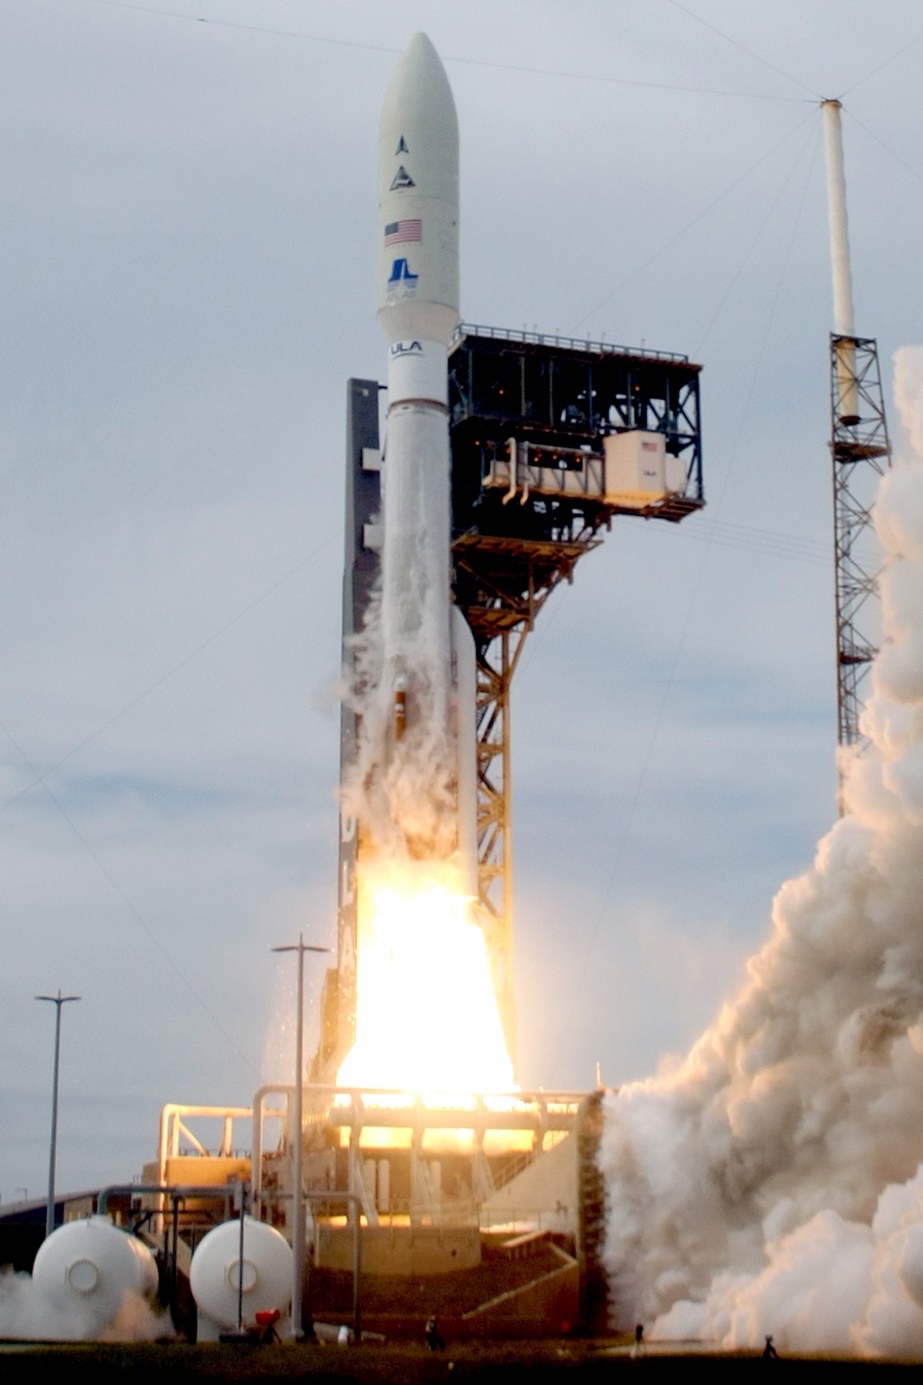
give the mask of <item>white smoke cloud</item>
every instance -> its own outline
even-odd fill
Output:
[[[863,725],[873,744],[847,766],[846,814],[819,844],[812,870],[784,885],[774,901],[772,937],[749,964],[749,982],[679,1065],[608,1099],[601,1162],[607,1181],[607,1258],[615,1322],[655,1321],[655,1336],[710,1337],[730,1346],[757,1346],[771,1332],[779,1348],[898,1355],[923,1353],[923,791],[923,348],[911,348],[895,357],[896,400],[910,448],[881,484],[874,514],[886,562],[881,584],[884,643],[874,667]]]
[[[114,1316],[108,1299],[102,1305],[91,1296],[84,1304],[72,1299],[66,1306],[49,1300],[28,1274],[0,1270],[0,1338],[28,1341],[101,1341],[114,1342],[147,1341],[175,1334],[168,1314],[156,1312],[142,1295],[130,1290],[124,1294]]]
[[[354,662],[353,678],[342,690],[343,699],[361,718],[356,761],[340,790],[344,813],[360,818],[369,848],[390,862],[409,859],[409,842],[427,843],[427,855],[438,861],[450,858],[455,846],[455,826],[452,751],[445,717],[421,715],[419,708],[437,706],[447,700],[445,660],[437,657],[439,643],[428,605],[413,639],[406,642],[403,662],[414,671],[414,686],[406,734],[400,744],[393,741],[395,670],[386,665],[380,589],[373,594],[362,631],[351,639]]]

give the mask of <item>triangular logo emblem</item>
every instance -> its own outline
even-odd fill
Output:
[[[395,156],[400,154],[409,152],[403,135],[401,135],[398,145],[395,151]]]
[[[415,183],[402,164],[399,168],[390,186],[390,190],[404,189],[414,187]]]

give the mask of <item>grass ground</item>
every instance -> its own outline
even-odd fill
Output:
[[[623,1371],[641,1373],[648,1381],[689,1376],[735,1380],[767,1369],[757,1353],[723,1354],[650,1352],[636,1361],[626,1349],[613,1351],[613,1342],[545,1342],[465,1343],[434,1356],[418,1345],[306,1346],[188,1345],[168,1344],[25,1346],[9,1343],[0,1350],[0,1379],[4,1385],[37,1384],[43,1381],[93,1385],[187,1385],[199,1381],[255,1382],[260,1385],[307,1377],[336,1385],[476,1385],[579,1385],[601,1385]],[[787,1379],[809,1372],[811,1382],[873,1373],[920,1370],[919,1364],[783,1359],[778,1366]]]

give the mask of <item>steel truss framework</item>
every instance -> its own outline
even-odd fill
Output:
[[[494,984],[510,1054],[516,1057],[512,961],[512,861],[510,695],[512,678],[538,614],[557,585],[572,581],[577,561],[599,544],[614,515],[631,513],[674,523],[703,506],[698,383],[700,367],[677,355],[532,334],[462,326],[450,356],[448,378],[451,449],[453,597],[474,632],[477,661],[478,889]],[[501,491],[483,484],[492,459],[511,439],[550,450],[600,452],[605,433],[639,429],[664,433],[666,452],[684,461],[686,492],[656,512],[628,510],[587,495],[524,494],[508,505]],[[355,633],[361,629],[379,568],[378,535],[380,505],[378,383],[353,379],[348,383],[347,486],[343,630],[345,668],[351,667]],[[311,1075],[334,1074],[354,1038],[355,1005],[357,823],[341,814],[337,967],[328,972],[324,988],[322,1037]],[[358,727],[355,713],[343,704],[341,738],[341,774],[347,774],[354,761]]]
[[[477,662],[478,886],[491,971],[509,1051],[515,1058],[515,1012],[512,965],[512,850],[510,703],[512,679],[535,619],[556,586],[563,580],[571,580],[577,560],[600,542],[590,531],[578,540],[565,543],[515,540],[469,534],[458,537],[453,546],[457,598],[465,596],[464,610],[475,637]]]
[[[482,484],[493,453],[513,439],[553,449],[600,449],[603,434],[632,427],[665,433],[667,451],[684,460],[687,478],[686,497],[653,517],[676,522],[703,505],[698,382],[699,367],[680,356],[476,327],[462,327],[449,363],[449,399],[452,454],[454,597],[472,628],[477,648],[478,799],[479,892],[494,983],[509,1049],[515,1055],[513,979],[510,695],[512,679],[533,624],[555,587],[572,580],[578,559],[598,545],[619,508],[584,496],[523,495],[514,502]]]
[[[891,457],[876,340],[830,335],[832,442],[837,664],[838,743],[841,748],[858,747],[860,752],[867,742],[860,729],[865,680],[877,650],[877,624],[878,560],[871,545],[862,541],[871,538],[873,483],[889,469]],[[841,811],[843,768],[841,764]]]

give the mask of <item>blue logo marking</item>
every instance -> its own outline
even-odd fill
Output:
[[[388,281],[388,285],[396,285],[401,282],[411,285],[415,285],[419,276],[411,273],[408,262],[406,258],[398,258],[393,261],[392,271]]]

